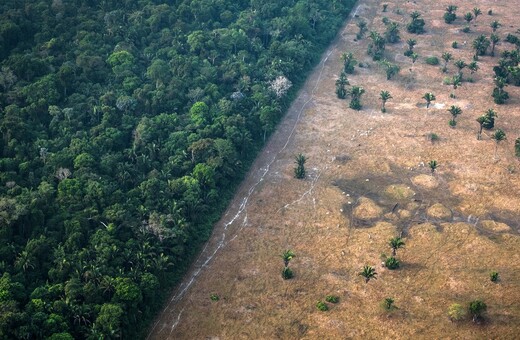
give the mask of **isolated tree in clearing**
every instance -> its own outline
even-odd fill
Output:
[[[392,250],[392,256],[394,256],[395,258],[397,250],[403,248],[405,245],[405,243],[401,237],[397,236],[395,237],[394,237],[389,240],[389,244]]]
[[[360,110],[362,107],[360,100],[362,95],[366,92],[365,91],[362,87],[358,86],[353,86],[348,92],[348,93],[351,97],[351,101],[349,105],[349,107],[355,110]]]
[[[336,81],[336,93],[338,98],[343,99],[346,97],[347,93],[346,85],[350,85],[346,75],[345,72],[341,72],[340,76]]]
[[[295,256],[295,255],[293,251],[289,249],[289,250],[284,251],[282,255],[281,256],[283,260],[285,268],[286,266],[287,268],[290,262]]]
[[[451,106],[447,111],[452,115],[452,119],[450,121],[450,126],[453,126],[453,128],[456,124],[456,117],[462,113],[462,109],[458,106],[452,105]]]
[[[366,283],[367,283],[372,279],[377,279],[377,272],[376,272],[374,267],[369,265],[365,265],[360,273],[357,274],[361,276],[364,278],[365,282]]]
[[[496,144],[495,149],[495,153],[494,157],[496,160],[497,156],[498,148],[500,142],[506,139],[506,135],[504,131],[500,129],[497,129],[493,135],[492,138],[495,140]]]
[[[430,92],[428,92],[424,94],[422,98],[426,100],[426,105],[427,109],[428,109],[431,103],[431,102],[436,100],[436,98],[434,94]]]
[[[305,166],[304,166],[307,159],[306,158],[303,154],[299,153],[295,158],[295,162],[297,165],[294,171],[295,178],[300,179],[306,178],[305,177],[306,173],[305,168]]]
[[[469,313],[471,314],[473,322],[477,322],[480,320],[487,309],[487,305],[482,301],[477,299],[470,302],[469,307]]]
[[[432,177],[434,173],[435,172],[439,165],[437,161],[436,160],[432,160],[428,162],[428,165],[431,171]]]
[[[382,102],[382,105],[381,110],[384,114],[386,112],[386,108],[385,105],[388,100],[392,98],[392,97],[389,91],[384,90],[380,92],[380,98]]]

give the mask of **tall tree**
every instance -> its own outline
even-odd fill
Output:
[[[383,90],[380,93],[380,98],[382,102],[382,105],[381,110],[384,114],[386,112],[386,108],[385,105],[388,100],[392,98],[392,97],[389,91]]]

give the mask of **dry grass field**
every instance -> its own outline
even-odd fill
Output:
[[[501,52],[514,46],[503,41],[507,34],[518,30],[519,1],[388,1],[388,13],[381,13],[382,1],[362,0],[338,38],[309,78],[300,95],[256,162],[223,219],[215,228],[213,237],[181,287],[175,292],[150,334],[150,339],[442,339],[515,339],[520,333],[520,162],[514,155],[514,140],[520,136],[520,87],[508,86],[510,100],[504,105],[493,104],[493,68]],[[441,72],[441,65],[426,65],[424,57],[440,56],[444,50],[470,63],[473,53],[471,42],[480,34],[490,36],[493,19],[503,24],[497,32],[502,39],[495,57],[487,55],[479,58],[480,69],[456,91],[456,98],[449,98],[453,87],[443,84],[443,79],[456,73],[456,67],[450,62],[447,73]],[[355,42],[356,20],[367,20],[369,30],[384,32],[383,15],[400,24],[401,43],[387,45],[384,57],[402,67],[400,73],[387,81],[384,70],[367,55],[368,37]],[[334,85],[342,66],[340,54],[351,51],[356,59],[368,65],[349,76],[350,84],[364,87],[361,112],[348,109],[348,100],[337,99]],[[459,323],[448,320],[447,309],[453,302],[467,306],[472,299],[481,299],[489,306],[484,321],[475,325],[469,317]],[[496,159],[492,131],[485,131],[482,140],[476,140],[478,125],[475,119],[492,107],[498,112],[496,127],[505,130],[508,139],[500,143]],[[392,271],[381,266],[381,254],[390,255],[389,239],[402,233],[406,245],[396,253],[402,267]],[[426,34],[412,35],[405,31],[413,10],[421,12],[426,23]],[[291,248],[296,254],[290,265],[296,276],[290,280],[281,279],[283,262],[279,255]],[[293,178],[294,156],[301,152],[308,158],[304,181]],[[461,16],[479,6],[484,13],[471,23],[471,33],[460,32],[465,24]],[[415,50],[420,56],[414,66],[403,54],[409,37],[418,40]],[[448,4],[459,5],[457,22],[447,26],[441,18]],[[331,294],[339,296],[339,304],[329,304],[330,310],[324,313],[316,308],[316,302]],[[375,266],[378,277],[366,284],[358,274],[365,264]],[[450,105],[459,105],[463,110],[454,129],[448,125]],[[387,102],[387,113],[380,113],[380,90],[388,90],[394,97]],[[380,306],[380,301],[392,296],[398,309],[388,314]],[[433,91],[437,99],[427,111],[422,95]],[[432,177],[427,165],[429,160],[437,160],[440,166]],[[490,282],[490,271],[500,272],[499,283]],[[435,143],[427,138],[432,132],[440,137]],[[459,49],[451,48],[452,41],[459,41]],[[210,294],[218,294],[219,301],[211,301]]]

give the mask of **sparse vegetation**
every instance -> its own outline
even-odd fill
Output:
[[[210,296],[210,300],[216,302],[217,300],[218,302],[220,298],[218,294],[212,293]]]
[[[387,80],[389,80],[395,75],[399,73],[400,69],[401,68],[397,65],[390,62],[386,60],[384,60],[379,63],[385,68],[385,69]]]
[[[439,65],[439,61],[438,57],[434,56],[430,56],[425,59],[426,64],[436,66],[434,65]]]
[[[365,91],[362,87],[358,86],[352,86],[352,87],[348,92],[348,93],[351,97],[351,102],[350,100],[349,107],[352,109],[357,110],[361,110],[362,106],[361,101],[361,97],[365,92]]]
[[[373,60],[376,61],[381,60],[383,57],[384,52],[385,48],[385,40],[379,33],[375,31],[371,31],[369,37],[371,41],[368,46],[368,54],[372,56]]]
[[[516,157],[520,157],[520,137],[515,140],[515,153]]]
[[[354,68],[357,63],[352,53],[348,52],[349,53],[344,53],[341,55],[341,59],[343,63],[343,72],[347,74],[351,74],[354,73]]]
[[[356,36],[357,41],[358,40],[362,39],[365,35],[367,30],[367,23],[366,21],[362,19],[363,20],[359,20],[356,24],[359,30]]]
[[[413,50],[417,42],[415,39],[411,39],[411,38],[407,40],[408,49],[404,52],[404,55],[408,57],[412,55],[414,52]]]
[[[338,98],[342,99],[346,98],[347,92],[346,86],[350,84],[345,73],[346,72],[341,72],[340,76],[336,81],[336,94]]]

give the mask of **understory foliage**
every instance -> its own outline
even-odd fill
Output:
[[[169,288],[179,279],[211,230],[248,165],[282,115],[300,84],[343,22],[354,1],[229,1],[148,0],[134,1],[29,1],[3,0],[0,5],[0,193],[0,339],[27,338],[138,339],[160,307]]]

